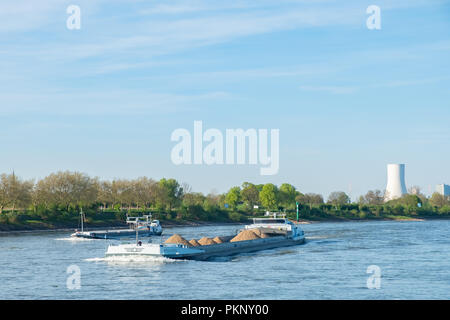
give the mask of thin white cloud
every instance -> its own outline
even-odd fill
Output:
[[[387,82],[382,84],[372,85],[372,87],[387,87],[392,88],[410,86],[422,85],[436,83],[443,81],[449,80],[450,76],[441,76],[443,77],[425,78],[419,79],[397,80]]]
[[[64,27],[66,14],[64,10],[66,1],[51,0],[41,1],[38,6],[34,0],[18,0],[14,2],[8,0],[0,5],[0,11],[6,19],[2,21],[0,14],[0,30],[9,30],[9,20],[17,22],[17,28],[25,30],[35,24],[33,28],[38,28],[41,23],[61,23],[60,27],[54,30],[57,33],[65,32],[64,36],[58,38],[57,43],[49,40],[39,41],[26,40],[18,42],[14,40],[6,42],[1,50],[2,58],[11,60],[26,59],[32,63],[39,64],[43,62],[57,64],[92,58],[111,58],[115,56],[126,56],[133,61],[146,59],[147,61],[153,57],[176,53],[195,48],[233,41],[239,38],[269,33],[319,26],[341,25],[360,26],[366,15],[359,2],[352,1],[344,4],[333,1],[304,1],[294,0],[272,1],[235,1],[229,2],[217,1],[207,2],[203,1],[177,2],[168,4],[152,1],[148,7],[145,2],[137,1],[131,8],[139,8],[125,14],[121,20],[120,15],[112,19],[102,16],[102,6],[107,6],[109,2],[105,0],[88,1],[80,0],[79,3],[82,8],[82,18],[86,23],[82,22],[82,32],[86,32],[84,37],[73,37]],[[213,10],[212,14],[196,16],[182,15],[176,18],[160,16],[156,18],[133,21],[126,18],[143,7],[147,7],[151,10],[182,12],[189,11]],[[93,71],[109,73],[133,67],[134,62],[121,61],[102,70]],[[397,6],[416,5],[425,5],[424,1],[399,1]],[[223,8],[245,8],[249,10],[224,11]],[[118,0],[113,3],[126,5],[126,0]],[[23,20],[25,25],[19,24]]]
[[[109,54],[146,54],[150,56],[168,54],[187,49],[231,41],[237,38],[304,27],[356,23],[361,15],[360,8],[300,8],[283,8],[275,10],[251,10],[247,12],[233,12],[229,13],[217,12],[212,15],[196,17],[181,17],[177,19],[153,19],[135,22],[116,20],[112,30],[109,24],[105,24],[105,18],[100,19],[97,23],[86,25],[82,22],[82,32],[87,32],[86,28],[90,28],[91,36],[76,38],[66,36],[53,43],[39,43],[28,41],[28,43],[16,43],[12,41],[8,48],[8,52],[18,52],[49,61],[57,60],[69,61],[101,56]],[[49,11],[44,10],[35,14],[43,19],[48,19]],[[58,18],[60,22],[64,21],[63,16]],[[90,16],[90,20],[95,21],[95,16]],[[63,26],[61,30],[67,33]],[[48,9],[53,12],[53,8]]]
[[[324,64],[311,63],[303,65],[295,65],[287,67],[271,67],[247,69],[213,71],[197,72],[163,74],[143,76],[136,78],[141,80],[156,79],[163,81],[169,81],[181,85],[185,84],[198,83],[218,84],[223,85],[227,83],[231,83],[252,81],[256,79],[293,78],[291,79],[306,78],[320,78],[326,75],[330,75],[342,71],[344,68],[336,65],[332,66]]]
[[[316,5],[322,3],[329,3],[333,4],[333,0],[279,0],[275,1],[271,0],[261,0],[257,1],[249,0],[242,0],[224,1],[220,0],[216,1],[194,0],[180,0],[176,1],[172,1],[169,3],[156,3],[138,11],[140,14],[149,15],[164,15],[185,14],[203,12],[235,10],[257,9],[270,8],[291,5],[289,6],[301,4]]]
[[[0,97],[2,104],[0,111],[1,115],[21,114],[25,113],[29,114],[76,115],[138,115],[167,114],[178,112],[181,110],[190,110],[199,103],[217,100],[221,100],[231,97],[227,92],[219,91],[215,91],[189,95],[185,94],[157,93],[145,92],[134,90],[113,90],[107,91],[91,90],[60,90],[62,91],[16,93],[0,92]]]
[[[413,86],[431,84],[449,80],[450,76],[440,76],[442,77],[424,78],[419,79],[397,80],[393,80],[381,83],[373,84],[362,84],[351,86],[337,86],[333,85],[329,86],[313,85],[303,85],[299,87],[302,91],[321,92],[325,92],[333,94],[350,94],[360,90],[366,89],[379,88],[392,88]]]
[[[302,85],[304,86],[300,86],[300,89],[304,91],[319,92],[324,92],[334,94],[350,94],[355,92],[358,88],[354,87],[342,86],[320,86]]]

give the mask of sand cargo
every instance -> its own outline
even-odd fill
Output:
[[[144,244],[137,239],[135,244],[110,245],[107,250],[106,256],[122,256],[126,255],[157,256],[174,259],[207,260],[211,258],[232,255],[301,244],[305,242],[305,238],[303,230],[298,225],[284,218],[263,218],[259,219],[253,219],[253,224],[248,225],[236,235],[230,236],[220,236],[213,238],[202,238],[198,240],[194,239],[188,240],[176,234],[172,236],[163,243],[159,244],[150,243]]]

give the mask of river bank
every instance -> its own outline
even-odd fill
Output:
[[[48,232],[63,232],[61,231],[73,232],[76,228],[72,226],[62,226],[48,225],[47,228],[40,226],[41,227],[18,225],[0,225],[0,235],[4,234],[21,233]],[[179,227],[189,227],[212,226],[239,225],[247,224],[242,222],[226,222],[190,221],[161,221],[161,224],[164,229],[169,229]],[[85,227],[85,230],[97,230],[108,229],[112,230],[117,229],[124,229],[128,227],[127,223],[121,222],[104,224],[99,225],[98,223]]]
[[[62,231],[73,232],[78,226],[68,223],[58,223],[52,224],[41,223],[39,224],[31,224],[27,225],[21,224],[0,224],[0,235],[16,233],[52,232],[60,232]],[[438,217],[419,217],[395,216],[390,216],[388,217],[383,217],[367,219],[352,219],[341,217],[326,218],[310,220],[302,219],[299,222],[293,221],[294,223],[303,224],[307,224],[350,222],[390,221],[421,222],[431,220],[449,220],[450,218],[446,216]],[[193,227],[212,226],[243,225],[248,224],[248,222],[231,222],[191,221],[184,221],[162,220],[161,224],[163,228],[168,229],[180,227]],[[113,222],[110,221],[106,222],[96,222],[85,227],[85,230],[120,229],[123,229],[128,227],[125,222],[117,221]]]

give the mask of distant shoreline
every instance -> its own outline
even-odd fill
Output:
[[[301,219],[299,224],[335,223],[344,222],[375,222],[379,221],[420,222],[434,220],[450,220],[450,217],[418,217],[414,218],[408,217],[397,217],[387,218],[385,217],[377,219],[353,219],[339,218],[316,220],[309,220]],[[219,222],[197,221],[160,221],[163,228],[169,229],[177,227],[191,227],[214,226],[241,225],[249,224],[246,222]],[[9,230],[1,230],[0,235],[33,233],[42,232],[72,232],[77,228],[65,227],[58,228],[58,227],[51,228],[53,227],[38,229],[34,229],[29,227],[19,228],[23,226],[15,225],[8,225],[13,228]],[[87,227],[86,230],[118,229],[122,229],[126,228],[126,223],[114,223],[109,225],[95,226]],[[298,222],[292,221],[296,223]]]
[[[213,226],[238,225],[243,225],[248,223],[238,222],[218,222],[198,221],[194,222],[190,221],[181,222],[161,221],[162,227],[168,229],[176,227],[190,227]],[[19,233],[25,233],[48,232],[74,232],[76,228],[65,227],[59,228],[50,228],[38,229],[26,228],[20,229],[21,226],[13,226],[19,228],[15,229],[5,230],[0,230],[0,235],[12,234]],[[85,227],[85,230],[91,231],[96,230],[102,230],[107,229],[111,230],[118,229],[124,229],[128,226],[124,223],[118,223],[120,224],[115,224],[99,226],[89,226]]]

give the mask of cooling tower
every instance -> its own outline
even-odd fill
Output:
[[[387,201],[399,198],[408,192],[407,191],[405,181],[405,164],[388,164],[387,169],[388,169],[386,193],[385,196],[385,200]]]

